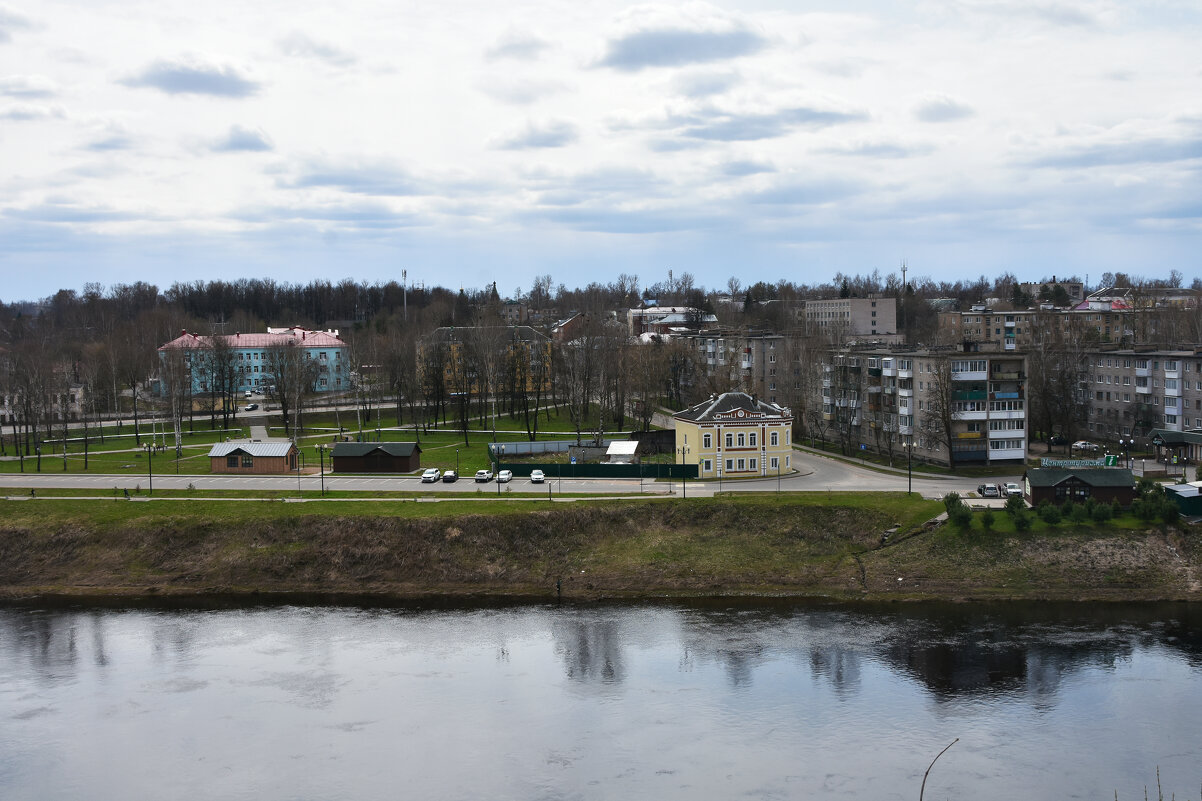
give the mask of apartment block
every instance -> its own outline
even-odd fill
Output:
[[[1021,463],[1027,452],[1026,355],[1018,352],[987,353],[929,349],[900,351],[848,350],[832,352],[824,365],[823,392],[823,416],[839,438],[850,441],[856,449],[896,455],[910,449],[915,458],[942,464],[1002,464]]]
[[[1089,367],[1088,377],[1091,402],[1087,427],[1092,438],[1113,443],[1125,437],[1146,437],[1152,430],[1185,431],[1202,428],[1202,348],[1176,350],[1096,350],[1088,353]]]
[[[786,374],[785,355],[785,336],[775,333],[751,330],[715,329],[700,332],[676,335],[679,341],[692,343],[696,347],[699,361],[709,375],[722,377],[733,387],[738,387],[772,403],[777,403],[777,394],[783,386]]]

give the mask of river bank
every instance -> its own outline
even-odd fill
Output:
[[[896,495],[813,495],[658,501],[499,504],[482,513],[453,505],[331,502],[319,505],[207,503],[164,505],[74,501],[5,502],[0,507],[0,597],[327,594],[388,598],[471,596],[584,599],[671,596],[807,596],[851,600],[1202,600],[1202,539],[1196,532],[1174,528],[1064,525],[1025,533],[966,531],[924,524],[942,510],[939,503]]]

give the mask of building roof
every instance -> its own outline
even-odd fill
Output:
[[[539,343],[548,341],[547,337],[531,326],[523,325],[514,325],[510,326],[448,326],[437,328],[425,337],[426,341],[437,343],[449,343],[462,342],[465,334],[470,332],[480,334],[489,339],[504,342],[513,341],[534,342]]]
[[[1124,468],[1086,468],[1073,470],[1058,468],[1033,468],[1026,472],[1025,477],[1032,487],[1053,487],[1071,478],[1075,478],[1092,487],[1134,487],[1135,481],[1132,472]]]
[[[339,442],[334,445],[332,457],[362,457],[378,453],[396,457],[408,457],[421,452],[420,446],[415,442],[377,442],[371,443],[349,442]]]
[[[238,333],[223,336],[225,343],[234,348],[267,348],[296,343],[306,347],[345,347],[346,343],[333,332],[325,331],[315,331],[299,328],[273,329],[268,333]],[[204,336],[182,331],[178,337],[160,347],[160,351],[179,348],[188,349],[208,348],[213,346],[216,337]]]
[[[638,440],[623,440],[621,441],[615,441],[610,444],[607,450],[607,456],[634,456],[639,444]]]
[[[1202,444],[1202,431],[1177,431],[1165,429],[1154,429],[1150,434],[1150,439],[1154,445],[1172,445],[1195,444]]]
[[[768,420],[791,420],[792,416],[789,410],[778,405],[759,400],[746,393],[740,392],[729,392],[721,394],[674,414],[673,418],[694,422],[700,422]]]
[[[246,442],[248,441],[218,443],[213,445],[208,455],[212,457],[223,457],[235,454],[245,454],[255,457],[278,457],[287,456],[295,447],[291,441],[283,440],[278,441],[256,442]]]

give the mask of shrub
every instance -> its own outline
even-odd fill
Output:
[[[1062,506],[1060,510],[1061,512],[1061,518],[1066,521],[1072,521],[1072,516],[1076,508],[1076,504],[1071,500],[1067,500]]]
[[[971,525],[973,514],[971,509],[963,504],[958,505],[948,512],[950,522],[958,528],[962,529],[966,529]]]
[[[1069,518],[1074,524],[1079,525],[1083,524],[1090,519],[1089,513],[1084,505],[1074,505],[1071,514]]]
[[[1163,497],[1160,502],[1156,511],[1156,514],[1164,524],[1171,524],[1176,523],[1179,517],[1179,511],[1175,502],[1167,497]]]
[[[1103,503],[1096,503],[1093,508],[1090,517],[1095,523],[1104,523],[1108,521],[1112,518],[1112,509],[1110,505]]]
[[[946,510],[949,515],[949,519],[954,510],[963,506],[963,503],[958,493],[953,491],[944,496],[943,501]]]
[[[1157,516],[1158,512],[1158,505],[1154,499],[1148,498],[1137,498],[1133,503],[1131,507],[1132,514],[1139,519],[1145,522],[1149,522]]]
[[[980,517],[983,529],[986,531],[990,531],[995,521],[995,513],[991,508],[987,507],[982,510]]]
[[[1044,523],[1051,526],[1055,526],[1059,524],[1061,520],[1061,512],[1060,508],[1045,501],[1039,506],[1037,511],[1040,518]]]
[[[1016,531],[1021,532],[1026,532],[1031,528],[1032,524],[1031,515],[1024,509],[1016,512],[1013,516],[1013,520]]]
[[[1025,501],[1021,497],[1015,496],[1009,496],[1005,505],[1005,512],[1014,517],[1025,511],[1026,507]]]

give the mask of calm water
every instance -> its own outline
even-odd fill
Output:
[[[733,799],[818,798],[917,799],[923,772],[939,749],[960,738],[931,772],[926,799],[1110,799],[1141,800],[1159,765],[1166,797],[1198,799],[1202,780],[1202,607],[1182,605],[1146,607],[962,606],[897,607],[616,605],[437,608],[287,607],[211,609],[0,608],[0,799]]]

